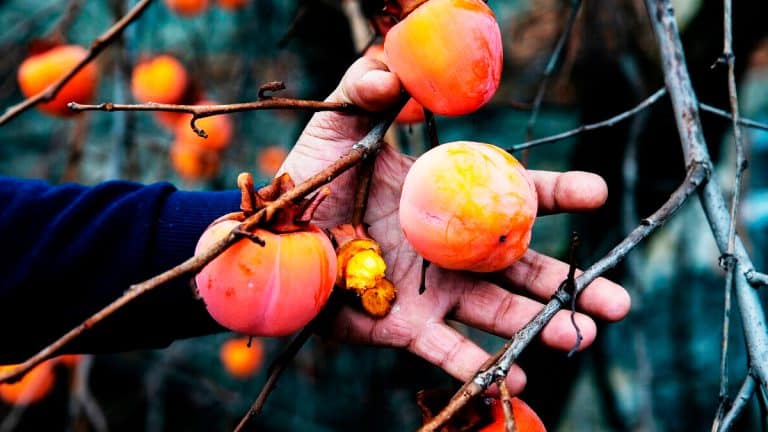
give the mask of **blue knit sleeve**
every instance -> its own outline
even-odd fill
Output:
[[[54,186],[41,181],[0,177],[0,330],[0,364],[18,361],[37,351],[118,297],[133,283],[141,281],[170,268],[192,256],[197,239],[210,222],[221,215],[238,209],[240,194],[236,191],[214,192],[183,192],[166,183],[146,185],[122,181],[110,181],[92,187],[72,184]],[[220,329],[209,317],[201,301],[195,298],[190,276],[178,279],[147,294],[90,330],[66,350],[76,352],[103,352],[162,347],[176,339],[212,332]]]

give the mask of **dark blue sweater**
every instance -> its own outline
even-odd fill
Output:
[[[210,222],[221,215],[239,209],[238,191],[214,192],[183,192],[166,183],[144,185],[122,181],[111,181],[91,187],[73,184],[54,186],[41,181],[0,177],[0,364],[20,361],[43,347],[118,297],[133,283],[141,281],[170,268],[192,256],[197,239]],[[102,352],[166,346],[175,339],[221,330],[209,317],[201,300],[195,298],[190,277],[184,277],[150,292],[93,328],[67,348],[70,352]]]

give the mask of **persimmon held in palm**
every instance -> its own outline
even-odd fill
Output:
[[[444,268],[485,272],[497,271],[510,265],[524,254],[528,247],[537,210],[537,197],[534,184],[521,164],[504,150],[489,144],[465,141],[458,141],[440,145],[430,150],[417,159],[408,172],[404,181],[399,211],[400,223],[406,238],[416,251],[426,259]]]
[[[32,55],[24,60],[18,69],[17,78],[21,91],[26,98],[32,97],[44,91],[63,77],[87,56],[88,51],[83,47],[76,45],[60,45],[40,53]],[[68,116],[76,114],[66,106],[70,102],[86,103],[91,102],[96,90],[98,75],[98,68],[93,62],[89,62],[62,87],[53,100],[41,103],[37,105],[40,110],[49,114],[59,116]]]

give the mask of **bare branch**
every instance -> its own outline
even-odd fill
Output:
[[[646,0],[649,18],[660,49],[666,84],[671,98],[686,163],[690,165],[694,163],[711,165],[711,159],[708,152],[702,129],[698,111],[698,104],[685,63],[683,49],[674,15],[674,10],[669,0]],[[756,378],[761,385],[768,383],[768,327],[762,305],[756,291],[749,284],[744,275],[754,267],[748,254],[738,235],[735,235],[734,255],[737,259],[735,283],[735,293],[740,311],[749,355]],[[730,216],[723,194],[718,184],[713,181],[707,183],[699,193],[701,202],[716,242],[721,253],[728,252]]]
[[[572,31],[576,18],[581,6],[581,0],[571,0],[571,10],[563,32],[558,40],[544,71],[542,77],[539,87],[532,106],[532,111],[526,129],[526,140],[529,141],[533,138],[533,129],[535,125],[543,98],[546,91],[549,78],[554,72],[561,55],[562,50]]]
[[[731,407],[724,416],[717,429],[712,428],[718,432],[725,432],[729,431],[734,422],[740,415],[755,392],[756,381],[752,375],[748,374],[735,398]]]
[[[666,88],[661,88],[637,105],[629,110],[623,112],[608,119],[595,123],[584,125],[574,129],[554,135],[514,145],[506,151],[513,152],[530,148],[543,144],[561,140],[572,137],[581,133],[606,127],[610,127],[621,121],[625,120],[642,111],[657,102],[666,92]]]
[[[32,97],[26,99],[20,103],[9,108],[5,112],[0,118],[0,126],[27,110],[40,103],[52,100],[66,83],[70,81],[76,74],[95,58],[116,38],[120,35],[127,25],[140,16],[150,4],[152,0],[141,0],[123,17],[105,32],[93,41],[86,55],[75,67],[45,90]]]
[[[506,376],[514,362],[523,350],[553,317],[557,312],[570,303],[571,295],[567,293],[563,284],[539,313],[521,329],[496,353],[487,360],[472,379],[466,382],[452,398],[445,408],[419,430],[421,432],[431,432],[436,430],[449,419],[472,398],[478,395],[497,379]],[[689,169],[685,180],[662,206],[649,217],[645,219],[623,240],[607,254],[575,279],[576,297],[595,279],[618,264],[633,248],[665,222],[684,204],[687,199],[705,183],[710,174],[709,166],[704,164],[694,164]]]
[[[750,119],[739,118],[736,122],[741,125],[756,129],[768,130],[768,124],[761,123]],[[700,102],[699,106],[701,110],[707,112],[723,117],[731,119],[732,117],[729,113],[725,111]]]
[[[251,419],[260,413],[269,395],[276,386],[279,378],[283,372],[288,366],[301,348],[307,341],[314,331],[316,321],[313,322],[303,328],[300,332],[289,344],[285,349],[272,364],[269,369],[269,375],[261,391],[252,405],[236,427],[234,432],[238,432],[243,431]]]
[[[764,286],[768,285],[768,274],[762,273],[753,270],[749,270],[745,275],[749,283],[755,286]]]

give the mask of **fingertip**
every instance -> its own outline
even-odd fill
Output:
[[[541,171],[531,170],[530,173],[536,186],[541,214],[555,213],[563,211],[579,211],[590,210],[600,207],[606,202],[608,195],[608,189],[607,184],[603,178],[597,174],[581,171],[570,171],[562,173],[549,171]]]
[[[397,77],[392,72],[381,70],[370,70],[364,74],[356,84],[357,88],[356,94],[358,98],[354,103],[364,109],[371,111],[381,111],[393,105],[397,100],[400,93],[400,83]]]
[[[562,350],[570,350],[576,347],[577,341],[579,351],[588,347],[594,342],[597,332],[597,327],[595,322],[588,316],[580,313],[576,313],[571,322],[571,316],[572,312],[561,310],[555,317],[549,325],[544,328],[541,335],[542,342],[547,345]]]
[[[628,291],[620,287],[612,296],[611,301],[606,304],[603,308],[602,318],[611,322],[616,322],[626,317],[631,308],[631,297]]]
[[[333,93],[329,99],[333,101],[350,103],[368,111],[381,111],[393,105],[398,99],[401,89],[400,81],[395,74],[389,71],[383,63],[364,57],[357,60],[347,71],[341,82],[337,91]]]

